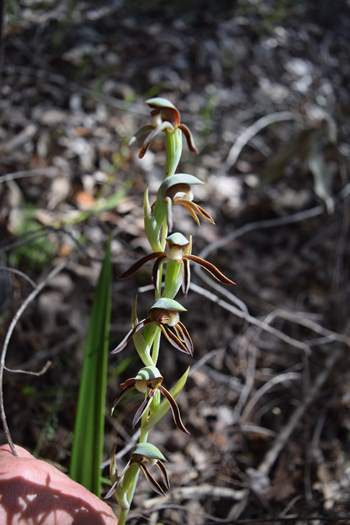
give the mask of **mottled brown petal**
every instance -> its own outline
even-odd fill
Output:
[[[156,479],[154,478],[145,465],[145,464],[140,463],[139,466],[144,475],[156,492],[160,495],[164,495],[167,493],[166,492]]]
[[[155,252],[145,256],[140,259],[135,263],[125,272],[118,277],[121,279],[127,278],[133,274],[146,263],[151,260],[159,257],[164,254],[162,253],[164,252]]]
[[[188,259],[201,266],[217,280],[222,283],[225,284],[235,285],[236,283],[224,275],[215,265],[204,259],[198,256],[192,255],[187,255],[183,257],[187,259]]]
[[[168,390],[162,385],[160,385],[159,388],[160,391],[163,395],[168,401],[170,405],[174,421],[178,429],[187,434],[190,435],[190,433],[185,426],[182,420],[179,408],[176,402],[176,401]]]

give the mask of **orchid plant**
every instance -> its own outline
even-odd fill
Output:
[[[196,223],[200,225],[200,218],[214,224],[214,220],[209,212],[194,201],[192,187],[204,183],[193,175],[176,172],[181,156],[184,137],[191,152],[198,153],[191,132],[181,120],[180,112],[171,102],[163,98],[152,98],[146,102],[151,110],[151,122],[139,130],[130,142],[139,145],[139,157],[143,158],[155,138],[164,132],[167,156],[164,181],[160,185],[152,205],[150,203],[148,189],[144,195],[144,220],[145,232],[152,251],[135,263],[119,277],[128,278],[149,261],[153,261],[152,275],[155,299],[144,319],[138,320],[136,300],[132,312],[130,330],[111,353],[116,354],[123,351],[132,340],[143,365],[135,377],[129,378],[120,385],[120,393],[113,405],[112,413],[124,397],[132,389],[142,395],[143,399],[133,418],[133,426],[140,424],[139,440],[122,472],[118,473],[113,453],[111,464],[112,486],[106,497],[115,495],[119,508],[119,525],[125,524],[140,472],[144,475],[155,491],[162,495],[169,489],[169,480],[164,463],[166,459],[161,451],[149,441],[149,434],[153,427],[170,408],[176,428],[185,433],[190,434],[182,419],[176,398],[184,386],[188,373],[188,369],[170,391],[164,387],[164,379],[157,366],[161,342],[165,340],[171,347],[192,357],[194,349],[190,333],[179,317],[187,310],[175,298],[180,290],[186,295],[190,287],[190,263],[197,264],[222,283],[232,285],[236,283],[227,277],[212,263],[192,253],[192,238],[187,238],[182,233],[174,231],[173,206],[178,205],[188,211]],[[159,476],[154,475],[154,465],[157,469]]]

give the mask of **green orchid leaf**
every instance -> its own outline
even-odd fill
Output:
[[[111,280],[112,272],[110,242],[107,248],[95,294],[89,326],[88,334],[85,345],[76,418],[75,423],[70,469],[70,477],[83,485],[99,497],[101,494],[101,465],[103,454],[105,414],[106,407],[107,368],[109,349],[109,335],[111,311]]]
[[[150,459],[154,459],[162,461],[166,461],[166,459],[162,453],[157,447],[150,443],[141,443],[137,444],[133,451],[133,455],[134,455],[136,454]]]
[[[146,430],[149,431],[166,415],[170,408],[169,402],[165,398],[154,411],[151,415],[147,422],[146,426]],[[175,400],[181,392],[185,386],[190,370],[189,366],[184,373],[170,390],[170,393]]]
[[[185,308],[178,302],[173,299],[167,298],[168,297],[164,297],[159,299],[152,305],[151,309],[162,309],[177,312],[183,312],[188,310]]]

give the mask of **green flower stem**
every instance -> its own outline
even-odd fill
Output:
[[[180,160],[182,152],[182,133],[180,129],[176,128],[174,131],[170,131],[166,132],[166,152],[167,156],[166,167],[166,177],[174,175]]]

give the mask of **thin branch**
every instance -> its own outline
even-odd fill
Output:
[[[277,385],[281,383],[292,381],[300,379],[300,374],[293,372],[283,373],[275,376],[265,383],[262,387],[258,389],[247,404],[242,414],[242,420],[245,421],[248,419],[252,411],[258,402],[266,393]]]
[[[306,210],[302,210],[293,214],[287,216],[248,223],[215,242],[210,244],[199,253],[201,257],[206,258],[210,253],[214,252],[230,243],[231,242],[253,231],[278,227],[298,223],[321,215],[326,212],[323,205],[319,205]],[[350,195],[350,184],[348,182],[336,196],[335,199],[342,200],[346,200]]]
[[[11,322],[6,334],[1,352],[0,363],[0,416],[7,441],[11,449],[12,453],[16,456],[17,454],[11,435],[8,425],[4,404],[3,379],[7,352],[12,335],[17,323],[28,306],[40,293],[52,278],[56,276],[65,267],[66,263],[64,262],[53,269],[45,279],[40,283],[36,287],[25,300],[17,311]]]
[[[238,490],[227,487],[219,487],[208,484],[202,484],[202,485],[182,487],[177,487],[171,490],[165,497],[157,498],[153,498],[144,502],[144,508],[150,508],[157,504],[161,501],[163,503],[170,499],[177,501],[186,500],[201,499],[210,497],[212,498],[229,499],[238,501],[242,499],[246,493],[246,489]]]
[[[39,168],[31,170],[27,170],[10,173],[5,174],[0,177],[0,184],[19,179],[23,178],[41,176],[49,177],[53,177],[57,176],[60,172],[57,168],[53,167],[49,167],[47,168]]]
[[[309,345],[291,337],[266,323],[242,311],[231,304],[221,299],[216,295],[209,291],[194,283],[191,283],[190,287],[194,292],[207,298],[220,306],[224,309],[232,313],[236,316],[246,321],[251,324],[256,326],[269,333],[291,346],[308,353],[310,350]]]
[[[3,271],[17,275],[24,279],[26,281],[34,288],[36,287],[36,283],[28,276],[23,272],[17,269],[4,266],[0,266],[0,272]]]
[[[47,361],[43,367],[38,371],[37,372],[33,371],[30,371],[22,369],[12,369],[5,366],[4,369],[7,372],[17,374],[29,375],[37,377],[44,375],[48,369],[49,369],[52,364],[52,362],[51,361]]]
[[[318,394],[328,379],[333,369],[341,355],[341,350],[339,349],[334,351],[327,360],[322,370],[316,379],[304,402],[295,410],[287,423],[276,437],[271,449],[269,450],[258,468],[258,472],[264,476],[268,476],[271,469],[275,463],[281,452],[286,445],[291,435],[295,430],[306,411],[316,398]]]
[[[297,119],[295,115],[287,110],[283,112],[278,112],[267,115],[259,119],[246,129],[240,134],[231,148],[229,152],[226,160],[224,164],[226,171],[227,171],[234,166],[240,154],[243,149],[255,135],[256,135],[263,129],[273,124],[278,122],[289,121],[293,121]]]

